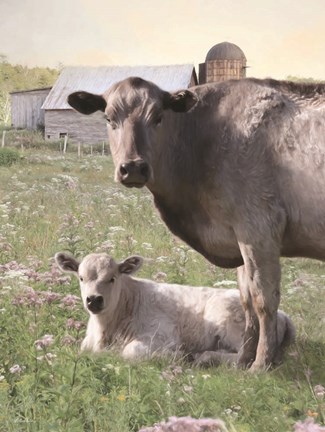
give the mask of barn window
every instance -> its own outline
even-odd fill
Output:
[[[67,135],[66,131],[65,133],[59,133],[59,138],[62,139],[60,138],[65,138]]]
[[[47,135],[47,138],[50,139],[51,137],[51,135]]]

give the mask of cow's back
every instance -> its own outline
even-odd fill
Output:
[[[231,212],[236,213],[236,209],[254,204],[260,196],[272,208],[278,207],[283,213],[282,218],[286,220],[282,240],[282,255],[307,257],[325,259],[325,159],[325,85],[321,94],[316,92],[305,95],[299,92],[299,85],[293,88],[277,82],[245,79],[237,82],[231,81],[215,85],[198,87],[197,92],[201,104],[197,109],[202,111],[196,114],[194,108],[192,116],[202,116],[202,121],[207,119],[208,129],[210,145],[205,147],[204,169],[202,171],[202,191],[200,195],[207,198],[201,200],[201,207],[207,206],[206,213],[223,215],[223,222],[218,222],[218,233],[220,237],[228,224],[232,226]],[[225,234],[230,254],[236,255],[230,229]],[[219,210],[213,200],[213,195],[222,195],[216,203],[221,203]],[[209,226],[209,222],[203,224],[202,234]],[[207,116],[206,106],[211,107]]]

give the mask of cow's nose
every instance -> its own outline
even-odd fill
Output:
[[[137,160],[121,164],[119,168],[120,181],[125,185],[131,187],[140,187],[144,186],[147,182],[149,178],[149,165],[145,161],[141,160]]]
[[[93,295],[86,298],[87,304],[88,309],[94,313],[99,312],[103,309],[104,304],[104,300],[103,296],[99,295]]]

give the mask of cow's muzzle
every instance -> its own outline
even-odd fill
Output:
[[[140,188],[144,186],[149,180],[150,172],[149,165],[144,161],[140,159],[140,160],[131,161],[126,163],[124,163],[119,166],[118,177],[120,182],[124,185],[128,187],[135,187]]]
[[[88,310],[95,314],[97,314],[102,311],[102,310],[104,307],[104,300],[103,296],[99,295],[93,295],[86,298],[87,306]]]

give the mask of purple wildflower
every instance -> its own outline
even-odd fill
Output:
[[[208,418],[204,419],[194,419],[190,417],[170,417],[168,422],[164,422],[157,424],[152,427],[144,428],[138,432],[226,432],[226,428],[224,423],[218,419],[212,419]]]
[[[47,291],[45,292],[43,292],[42,295],[46,303],[50,304],[57,300],[61,297],[61,295],[55,292]]]
[[[45,335],[40,339],[35,341],[34,344],[35,345],[37,350],[41,350],[53,344],[54,341],[53,336],[54,335]]]
[[[86,325],[83,322],[72,319],[74,318],[69,318],[66,323],[67,328],[74,329],[79,330]]]
[[[67,335],[62,338],[61,343],[64,345],[71,345],[75,343],[76,343],[76,339],[72,336],[71,335]]]
[[[62,299],[61,304],[71,309],[73,309],[76,305],[76,304],[80,302],[80,301],[79,297],[72,294],[68,294]]]
[[[325,427],[323,427],[315,423],[314,424],[314,419],[309,417],[302,422],[301,421],[297,422],[294,426],[294,432],[325,432]]]
[[[10,373],[15,374],[22,372],[22,367],[21,367],[17,364],[14,365],[9,369]]]

